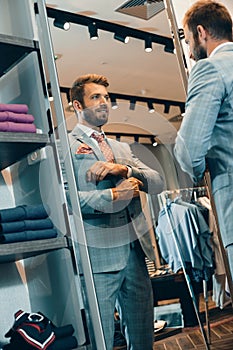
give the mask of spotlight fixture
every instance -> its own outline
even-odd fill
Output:
[[[137,99],[134,98],[130,99],[130,105],[129,109],[131,110],[135,110],[136,100]]]
[[[48,89],[48,98],[49,102],[52,102],[54,99],[52,94],[51,89]]]
[[[153,48],[152,50],[152,41],[150,37],[149,37],[145,39],[145,52],[152,52]]]
[[[66,31],[70,29],[70,23],[63,19],[59,19],[55,18],[53,23],[55,27],[62,29]]]
[[[117,109],[118,107],[118,105],[115,97],[113,96],[111,96],[111,103],[112,109]]]
[[[185,38],[184,31],[182,28],[179,28],[178,31],[178,35],[180,40],[184,39]]]
[[[127,34],[115,33],[114,35],[114,39],[122,42],[126,44],[129,42],[129,36],[125,35]]]
[[[98,38],[98,31],[97,26],[95,22],[92,22],[88,24],[88,27],[91,41],[92,40],[97,40]]]
[[[154,106],[153,108],[153,103],[150,101],[147,102],[148,108],[149,113],[154,113],[155,111]]]
[[[151,136],[150,138],[152,146],[155,147],[158,145],[158,141],[157,143],[155,136]]]
[[[164,113],[168,114],[170,109],[170,105],[167,103],[165,103],[164,106]]]

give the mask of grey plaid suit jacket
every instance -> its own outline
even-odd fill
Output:
[[[192,69],[190,74],[188,86],[188,92],[185,115],[178,133],[174,150],[175,155],[183,170],[191,175],[195,182],[202,179],[205,171],[207,162],[211,177],[212,189],[218,216],[220,229],[224,245],[226,246],[233,243],[233,43],[228,43],[220,46],[209,58],[198,61]]]
[[[74,171],[84,223],[84,226],[93,272],[98,272],[119,271],[125,267],[128,259],[130,248],[130,243],[134,241],[138,238],[147,257],[152,260],[155,259],[151,241],[146,220],[142,210],[139,198],[134,198],[130,201],[112,201],[110,188],[115,187],[121,177],[108,176],[102,181],[95,184],[86,182],[85,174],[92,164],[99,160],[105,161],[103,154],[93,140],[84,133],[77,125],[69,135],[69,139]],[[152,194],[160,193],[163,189],[163,180],[159,173],[149,168],[133,155],[128,144],[119,142],[115,140],[107,139],[113,151],[116,163],[127,165],[132,168],[132,175],[143,181],[144,185],[143,190]]]

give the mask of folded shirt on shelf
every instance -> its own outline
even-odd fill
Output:
[[[17,123],[28,123],[30,124],[34,122],[34,118],[33,115],[24,113],[17,113],[9,111],[0,111],[0,122],[5,122],[5,121]]]
[[[50,210],[48,206],[43,204],[40,204],[36,205],[20,205],[12,208],[2,209],[0,211],[0,223],[9,222],[22,220],[37,219],[41,219],[46,218],[50,215]]]
[[[50,212],[48,205],[38,204],[40,205],[23,205],[11,208],[5,209],[0,209],[0,244],[12,243],[19,242],[53,238],[57,237],[58,233],[53,224],[52,220],[48,216]]]
[[[5,122],[0,122],[0,132],[19,132],[32,133],[36,133],[36,128],[35,124],[31,123],[32,124],[26,123],[16,123],[7,121]]]
[[[43,219],[25,220],[18,221],[0,223],[0,233],[4,233],[3,234],[7,233],[31,230],[51,229],[53,226],[51,219],[47,218]]]
[[[0,243],[12,243],[25,241],[29,241],[36,240],[53,238],[57,237],[57,233],[56,229],[45,229],[43,230],[31,230],[18,232],[14,232],[3,234],[0,233]]]
[[[28,113],[28,106],[25,104],[6,104],[0,103],[0,111],[8,111],[18,113]]]

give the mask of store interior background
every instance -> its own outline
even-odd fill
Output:
[[[104,74],[110,81],[109,93],[131,95],[148,99],[153,98],[171,102],[169,109],[165,111],[165,104],[154,104],[155,113],[149,113],[147,104],[137,101],[134,108],[130,109],[130,101],[117,99],[118,109],[110,109],[109,123],[104,127],[105,132],[121,135],[120,140],[129,142],[135,154],[148,165],[162,173],[166,181],[165,189],[171,189],[188,188],[193,186],[189,177],[181,171],[173,155],[173,147],[183,116],[180,106],[173,106],[174,101],[181,105],[185,103],[186,95],[186,83],[183,78],[184,67],[180,67],[179,58],[176,53],[166,52],[164,44],[152,43],[152,52],[144,52],[145,41],[131,37],[127,45],[114,39],[114,33],[98,29],[98,40],[91,40],[87,26],[71,23],[69,31],[65,31],[54,26],[54,18],[49,18],[49,25],[53,44],[60,87],[69,88],[78,75],[90,73]],[[46,6],[51,9],[64,11],[103,21],[110,24],[117,24],[143,32],[155,34],[166,38],[173,39],[172,28],[165,6],[170,1],[110,0],[81,0],[77,2],[70,0],[46,0]],[[77,122],[74,112],[68,102],[67,95],[63,92],[61,95],[68,132],[72,129]],[[177,30],[182,28],[182,19],[186,10],[196,0],[174,0],[177,19]],[[188,70],[194,64],[191,60],[187,60],[188,51],[183,39],[179,41],[185,53]],[[161,209],[155,197],[152,201],[155,221],[160,209]],[[228,8],[233,14],[233,4],[231,0],[222,0]],[[125,5],[131,6],[120,13],[119,9]],[[151,140],[150,135],[155,136],[156,148]],[[150,14],[156,10],[156,6],[159,11],[153,15]],[[126,133],[135,135],[123,137]]]
[[[60,87],[70,88],[74,80],[80,75],[90,73],[104,74],[110,81],[109,93],[132,95],[147,99],[152,98],[178,102],[178,106],[171,105],[165,112],[165,104],[154,104],[155,113],[149,113],[147,103],[136,102],[132,111],[130,107],[130,101],[117,100],[119,108],[110,110],[109,124],[103,128],[106,132],[122,134],[120,140],[134,144],[134,151],[146,161],[148,165],[163,172],[167,182],[166,187],[171,189],[190,186],[190,181],[182,176],[172,154],[172,147],[182,119],[182,113],[180,105],[184,104],[186,95],[184,82],[176,54],[165,51],[165,46],[157,43],[152,43],[152,52],[144,52],[145,41],[131,37],[127,45],[114,39],[114,33],[106,30],[98,30],[98,40],[90,40],[88,26],[70,23],[70,29],[66,31],[54,26],[54,18],[50,17],[49,24],[54,52],[56,59],[56,65]],[[158,0],[145,1],[111,0],[81,0],[77,1],[69,0],[46,0],[46,6],[54,10],[60,10],[102,21],[120,25],[126,28],[132,28],[142,32],[155,34],[172,40],[172,31],[165,7],[167,2]],[[69,105],[66,93],[62,93],[61,96],[68,130],[72,129],[77,121],[73,111]],[[183,0],[176,0],[176,5],[180,12],[177,17],[181,18],[184,12],[194,0],[185,1],[185,6]],[[150,137],[139,139],[136,135],[156,136],[157,147],[153,147]],[[223,1],[233,13],[233,6],[230,0]],[[130,136],[123,137],[124,133],[135,134],[136,138]],[[182,23],[177,23],[178,27],[182,29]],[[120,10],[123,6],[127,5],[126,9]],[[181,39],[183,48],[185,46]]]
[[[70,88],[74,80],[80,75],[90,73],[104,74],[110,81],[109,92],[119,94],[131,95],[146,98],[153,98],[184,103],[185,99],[185,93],[181,78],[176,55],[164,51],[164,45],[152,43],[153,51],[147,54],[144,49],[145,44],[143,40],[130,37],[129,43],[125,44],[114,39],[114,33],[98,29],[99,40],[90,40],[88,26],[71,23],[68,32],[54,26],[54,18],[49,18],[49,24],[54,51],[59,82],[60,87]],[[164,162],[158,158],[166,158],[166,162],[169,167],[173,164],[167,160],[171,155],[170,147],[173,143],[181,120],[181,111],[179,106],[170,106],[168,113],[164,113],[165,106],[161,104],[154,104],[155,113],[149,113],[147,103],[136,102],[134,110],[130,110],[130,101],[117,99],[119,108],[110,110],[109,124],[103,129],[107,132],[124,134],[125,133],[156,136],[156,142],[166,145],[166,149],[158,152],[159,147],[153,147],[150,138],[125,137],[121,136],[120,140],[132,143],[137,147],[139,156],[151,166],[163,171],[158,163]],[[46,1],[46,6],[53,9],[65,11],[84,16],[102,20],[106,22],[114,23],[148,33],[171,38],[171,33],[163,1],[157,3],[162,8],[160,12],[148,19],[139,18],[134,15],[118,12],[118,10],[126,1],[119,0],[115,1],[103,0],[94,1],[90,0],[72,1],[57,1]],[[74,112],[69,106],[66,94],[62,92],[61,96],[68,130],[72,129],[77,122]],[[153,3],[136,7],[136,14],[142,16],[148,11],[147,6],[155,6]],[[177,187],[177,183],[173,183],[175,177],[170,177],[172,183],[167,187]],[[168,173],[173,174],[173,170],[169,169]]]

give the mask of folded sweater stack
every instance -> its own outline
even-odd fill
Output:
[[[30,114],[28,114],[28,106],[25,104],[1,104],[0,102],[0,132],[19,132],[32,133],[36,133],[36,127],[34,123],[34,117]]]
[[[35,240],[53,238],[57,237],[57,230],[54,228],[53,223],[49,217],[49,208],[40,203],[39,205],[23,205],[12,208],[0,210],[0,243],[9,243]]]
[[[74,349],[78,346],[76,338],[73,334],[75,330],[71,324],[60,327],[55,326],[49,319],[40,312],[34,313],[27,313],[22,310],[18,310],[15,314],[15,321],[13,326],[5,335],[6,338],[10,338],[10,343],[3,346],[3,350],[31,350],[35,349],[52,350],[69,350]]]

